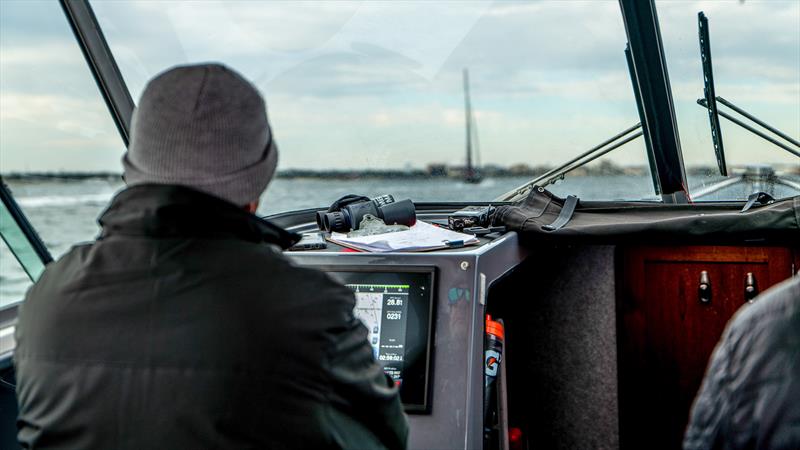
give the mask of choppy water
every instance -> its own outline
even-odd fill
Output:
[[[271,184],[262,200],[258,211],[262,216],[297,209],[325,206],[345,194],[354,193],[372,196],[388,193],[399,199],[410,198],[415,201],[490,201],[507,191],[526,182],[528,177],[488,179],[477,185],[467,184],[452,179],[412,179],[324,180],[318,179],[277,179]],[[55,258],[64,253],[74,244],[93,240],[99,231],[96,220],[116,192],[123,188],[122,182],[99,179],[68,181],[54,180],[14,181],[7,182],[17,201]],[[649,177],[627,176],[605,177],[572,177],[550,188],[557,195],[575,194],[583,199],[655,199]],[[0,307],[21,299],[30,282],[4,244],[0,242]],[[739,187],[722,193],[724,199],[741,199],[747,196],[747,188]],[[785,189],[775,193],[782,196],[797,195]],[[697,186],[714,180],[693,180]]]

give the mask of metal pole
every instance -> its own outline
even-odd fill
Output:
[[[506,201],[521,193],[525,192],[526,189],[537,184],[542,180],[550,176],[555,173],[559,172],[568,167],[572,164],[601,149],[607,145],[614,142],[641,127],[641,123],[637,123],[612,137],[559,166],[548,171],[536,178],[512,190],[505,193],[497,198],[497,200]]]
[[[796,146],[800,148],[800,142],[794,139],[773,127],[769,125],[750,114],[723,98],[718,96],[716,98],[718,102],[728,107],[747,118],[773,133],[790,142]]]
[[[468,179],[472,177],[472,171],[471,152],[472,154],[471,141],[472,134],[471,127],[471,108],[469,96],[469,80],[468,69],[464,68],[463,71],[463,79],[465,102],[466,137],[466,162],[465,177]]]
[[[613,145],[604,150],[593,155],[589,158],[579,163],[567,168],[547,179],[542,185],[545,186],[554,182],[562,176],[578,167],[582,166],[589,163],[602,156],[643,135],[643,132],[640,131]]]
[[[536,185],[540,181],[555,173],[559,172],[576,162],[612,143],[641,127],[641,124],[637,124],[632,126],[592,148],[579,155],[559,166],[546,172],[535,179],[528,183],[528,185]]]
[[[719,115],[747,130],[796,156],[800,157],[800,151],[795,150],[783,143],[769,136],[732,116],[722,111],[718,111]],[[705,99],[698,99],[697,103],[701,106],[706,107]]]
[[[798,191],[800,191],[800,183],[797,183],[790,181],[784,179],[777,176],[775,182],[792,188]]]
[[[710,194],[718,191],[735,184],[742,183],[745,181],[743,176],[736,176],[738,177],[727,178],[721,181],[696,191],[692,194],[694,199],[698,199]]]

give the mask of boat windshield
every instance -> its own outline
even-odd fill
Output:
[[[625,53],[627,38],[618,2],[613,1],[317,2],[118,1],[90,3],[134,100],[138,99],[148,79],[173,65],[219,61],[243,73],[263,92],[280,152],[278,175],[260,204],[262,215],[327,205],[344,194],[389,195],[421,202],[472,202],[514,198],[518,188],[537,178],[558,196],[573,194],[585,200],[662,200],[655,190]],[[800,1],[694,2],[656,1],[689,189],[693,200],[741,200],[761,189],[778,198],[800,194],[799,134],[800,130]],[[49,180],[14,185],[24,209],[41,204],[39,197],[91,198],[92,208],[101,208],[122,185],[118,180],[122,146],[58,3],[3,0],[0,69],[0,171],[4,173],[102,173],[108,176],[77,185],[51,187]],[[696,103],[704,97],[704,77],[700,54],[697,13],[702,10],[708,18],[717,97],[789,138],[761,137],[723,116],[719,117],[728,177],[720,175],[706,109]],[[545,174],[615,136],[622,145],[592,161]],[[722,102],[719,113],[753,124]]]
[[[97,1],[91,3],[133,98],[138,99],[148,79],[172,65],[216,60],[240,71],[262,91],[280,150],[279,176],[268,190],[261,211],[267,213],[326,205],[345,193],[388,194],[420,201],[489,201],[640,121],[624,53],[626,37],[618,3],[614,2],[404,2],[205,2]],[[576,194],[585,199],[656,199],[643,142],[640,138],[573,172],[562,182],[550,188],[559,195]]]

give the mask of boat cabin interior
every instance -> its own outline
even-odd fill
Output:
[[[800,46],[800,3],[626,1],[612,2],[526,2],[404,3],[175,2],[62,0],[58,3],[0,2],[3,41],[0,52],[3,177],[0,185],[3,252],[0,297],[0,448],[17,448],[15,380],[13,362],[15,321],[27,288],[53,259],[80,240],[92,240],[97,213],[123,184],[117,168],[120,154],[106,149],[127,146],[135,102],[148,78],[175,64],[214,60],[242,71],[264,94],[283,160],[258,213],[281,227],[304,234],[304,241],[284,253],[293,263],[323,270],[355,291],[357,315],[366,325],[376,358],[397,382],[410,425],[410,449],[678,449],[711,354],[730,318],[766,290],[800,271]],[[456,230],[470,236],[419,249],[389,240],[368,245],[337,231],[342,216],[356,225],[353,203],[389,217],[388,207],[409,197],[414,226],[431,225],[432,233]],[[71,163],[116,173],[97,181]],[[328,207],[343,194],[367,195],[365,201]],[[90,224],[89,233],[75,233],[72,220]],[[88,120],[101,121],[111,132],[94,130]],[[61,155],[50,153],[60,141],[65,147]],[[80,146],[102,149],[81,155]],[[53,175],[62,166],[75,173]]]

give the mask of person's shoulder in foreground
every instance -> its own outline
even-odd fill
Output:
[[[732,318],[714,352],[702,385],[694,404],[684,440],[684,450],[708,449],[800,449],[800,276],[794,276],[757,297],[754,303],[744,307]]]
[[[239,75],[220,65],[181,66],[163,73],[149,83],[134,113],[131,144],[123,160],[127,188],[118,194],[100,218],[102,234],[95,243],[77,246],[47,268],[20,308],[15,356],[18,384],[20,442],[27,448],[405,448],[408,429],[397,390],[374,360],[365,327],[353,316],[354,293],[319,271],[294,266],[280,253],[298,237],[253,215],[259,197],[273,175],[277,161],[277,151],[259,92]]]

